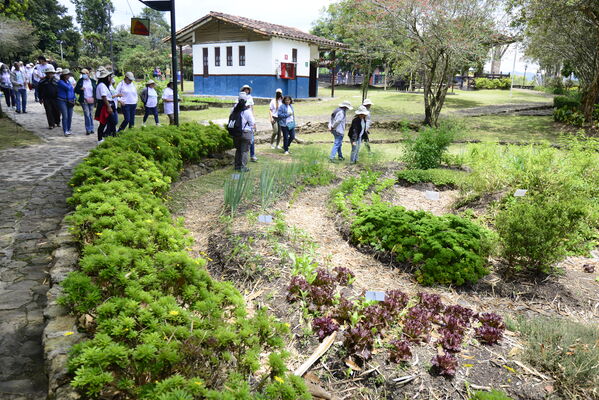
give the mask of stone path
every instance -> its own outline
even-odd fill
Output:
[[[42,138],[42,144],[0,150],[0,400],[31,400],[46,399],[48,383],[44,368],[44,357],[42,345],[42,333],[45,325],[43,313],[48,287],[47,271],[52,259],[51,253],[56,246],[55,236],[61,222],[68,210],[65,200],[70,194],[68,184],[73,168],[96,144],[96,135],[85,136],[83,116],[74,112],[72,125],[74,136],[64,137],[61,129],[48,130],[44,111],[41,105],[33,103],[33,96],[29,95],[28,114],[18,114],[10,110],[4,112],[23,128]]]

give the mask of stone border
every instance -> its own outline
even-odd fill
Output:
[[[62,222],[59,229],[51,239],[57,247],[52,254],[53,260],[49,272],[49,284],[50,288],[47,294],[47,302],[44,312],[46,323],[42,337],[46,372],[48,376],[48,400],[69,400],[80,399],[79,395],[70,385],[70,378],[67,373],[68,353],[73,345],[83,340],[85,336],[77,331],[77,320],[66,308],[57,303],[62,293],[62,287],[58,285],[66,278],[69,273],[76,270],[79,258],[79,251],[75,240],[70,233],[65,218]]]

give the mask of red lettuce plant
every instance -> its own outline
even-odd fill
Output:
[[[416,343],[423,341],[426,342],[429,340],[429,333],[432,327],[431,322],[433,315],[431,311],[421,305],[417,305],[409,309],[403,324],[403,333],[409,341]]]
[[[440,376],[441,375],[451,377],[455,375],[458,364],[458,362],[455,356],[449,353],[444,353],[446,354],[436,356],[431,360],[432,364],[436,369]]]
[[[419,304],[428,310],[432,313],[431,319],[437,322],[439,314],[444,311],[444,306],[439,295],[421,292],[416,295],[419,299]]]
[[[408,303],[409,299],[408,295],[399,290],[392,290],[387,292],[385,296],[385,300],[381,303],[384,308],[394,317],[395,317],[405,308]]]
[[[457,305],[451,305],[446,307],[444,312],[443,319],[445,324],[448,324],[447,320],[452,317],[458,320],[458,323],[464,327],[470,327],[470,320],[474,313],[471,309]]]
[[[336,275],[335,274],[335,279],[338,284],[342,286],[346,286],[350,285],[350,284],[355,277],[354,273],[349,269],[345,267],[336,267],[332,270]]]
[[[412,354],[410,349],[409,344],[406,340],[394,340],[390,343],[391,347],[389,358],[391,362],[398,363],[410,361],[412,357]]]
[[[336,285],[336,280],[334,276],[330,272],[323,268],[319,268],[315,270],[316,276],[312,284],[316,286],[325,287],[330,287],[334,288]]]
[[[315,318],[312,323],[313,328],[318,336],[319,340],[321,341],[334,332],[339,330],[339,326],[332,318],[328,317],[323,317],[319,318]]]
[[[318,307],[327,306],[332,306],[334,298],[334,287],[328,286],[315,286],[313,285],[309,287],[309,296],[313,304]]]
[[[370,359],[372,355],[371,351],[374,343],[374,336],[370,330],[360,323],[355,326],[345,331],[344,342],[345,347],[346,347],[351,355],[355,355],[365,360]]]
[[[343,296],[340,296],[339,303],[336,307],[333,312],[335,319],[342,323],[348,323],[351,321],[353,313],[356,311],[356,307],[352,301]]]
[[[391,320],[391,316],[385,307],[380,304],[374,304],[366,307],[362,310],[363,318],[363,322],[364,326],[370,329],[375,328],[379,331],[386,326]]]
[[[475,329],[475,336],[482,342],[488,344],[496,344],[502,339],[505,328],[505,324],[503,322],[502,317],[494,313],[482,313],[475,316],[482,325]]]
[[[303,276],[294,276],[291,280],[288,289],[287,300],[290,302],[294,302],[304,297],[305,294],[309,292],[310,286]]]
[[[437,344],[439,344],[448,352],[461,352],[461,346],[463,339],[463,333],[459,332],[452,331],[446,328],[442,328],[438,330],[441,335],[441,337],[437,340]]]

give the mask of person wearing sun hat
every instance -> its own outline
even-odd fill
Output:
[[[279,147],[281,136],[281,127],[279,123],[278,116],[278,108],[282,105],[283,93],[282,89],[278,88],[275,92],[275,97],[270,101],[269,108],[269,114],[270,120],[272,127],[272,134],[270,144],[272,149],[278,149]],[[276,141],[276,148],[275,145],[275,139]]]
[[[65,68],[61,73],[60,78],[57,84],[58,91],[57,96],[57,103],[61,112],[62,120],[62,124],[64,136],[69,136],[72,134],[71,129],[72,116],[76,98],[75,95],[74,89],[69,80],[70,74],[71,76],[70,70]]]
[[[369,112],[363,104],[355,112],[355,116],[351,124],[348,134],[352,147],[350,159],[350,163],[354,164],[358,161],[360,146],[364,141],[368,140],[367,124],[366,120],[369,114]]]
[[[132,72],[126,72],[123,80],[116,86],[116,93],[120,95],[119,103],[120,102],[122,106],[123,120],[118,130],[119,132],[128,127],[130,128],[134,127],[136,110],[138,100],[137,89],[134,82],[135,78]]]
[[[140,96],[145,109],[143,120],[144,127],[149,114],[153,114],[156,125],[160,125],[158,114],[158,96],[157,92],[155,88],[155,80],[150,80],[146,82],[146,88],[144,88]]]
[[[82,106],[85,123],[86,135],[91,135],[94,131],[94,116],[95,98],[94,94],[96,90],[96,80],[91,77],[88,69],[84,68],[81,70],[81,74],[80,78],[77,82],[74,91],[78,96],[78,103]]]
[[[370,127],[372,122],[371,119],[371,107],[373,104],[371,100],[367,98],[363,100],[362,106],[364,106],[369,113],[366,117],[366,131],[368,135],[365,137],[367,138],[363,140],[363,142],[368,152],[372,151],[371,150],[369,141]]]
[[[55,79],[55,68],[50,64],[44,68],[45,77],[41,79],[38,85],[38,96],[40,101],[43,105],[45,110],[49,129],[53,129],[56,126],[60,126],[60,111],[58,107],[57,100],[58,90],[57,83]]]
[[[96,71],[96,77],[98,81],[95,93],[96,101],[97,101],[96,106],[95,119],[99,121],[98,134],[98,143],[102,143],[107,136],[114,136],[116,132],[116,126],[118,122],[118,115],[113,95],[115,91],[112,85],[112,72],[101,65]]]
[[[331,162],[335,162],[335,155],[337,155],[339,160],[344,160],[342,153],[342,146],[344,133],[346,122],[346,111],[354,109],[348,101],[344,101],[332,112],[329,124],[329,128],[334,137],[334,143],[329,158]]]

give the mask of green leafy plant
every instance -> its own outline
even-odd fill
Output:
[[[475,78],[475,85],[476,89],[499,89],[506,90],[510,88],[512,82],[510,78],[491,79],[487,78]]]
[[[457,135],[457,128],[453,123],[444,122],[437,128],[428,127],[423,129],[415,135],[408,136],[407,140],[402,144],[404,149],[402,159],[406,164],[409,169],[425,169],[438,168],[441,164],[445,152]]]
[[[407,169],[398,171],[396,175],[400,184],[432,183],[432,184],[441,189],[453,189],[458,188],[464,179],[465,173],[461,171],[446,169]]]
[[[250,175],[246,173],[240,172],[228,178],[224,185],[224,206],[229,208],[232,216],[235,215],[243,199],[250,197],[253,183]]]
[[[481,391],[477,391],[472,394],[469,398],[469,400],[513,400],[511,397],[507,396],[504,392],[492,389],[490,392]]]

